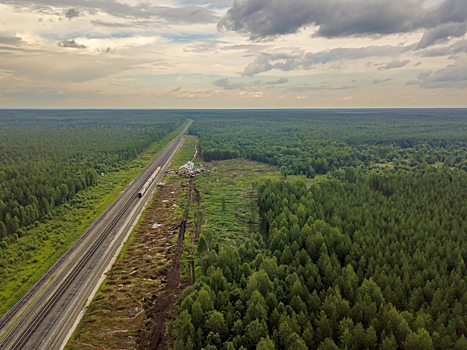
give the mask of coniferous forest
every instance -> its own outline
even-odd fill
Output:
[[[117,170],[133,159],[150,145],[176,129],[186,119],[180,115],[162,115],[155,118],[151,112],[143,111],[107,111],[15,110],[3,110],[0,115],[0,249],[8,249],[8,243],[13,242],[24,233],[25,228],[45,218],[55,208],[67,203],[78,193],[88,187],[96,184],[101,175]]]
[[[234,117],[234,112],[213,113],[197,118],[190,132],[198,136],[202,156],[205,160],[226,159],[242,157],[274,165],[280,168],[283,180],[254,183],[260,220],[257,229],[238,246],[229,242],[206,243],[202,232],[197,250],[197,269],[196,282],[178,307],[178,317],[171,328],[176,349],[467,349],[467,242],[467,110],[412,110],[300,111],[246,111]]]
[[[362,110],[253,110],[133,111],[1,111],[0,119],[0,278],[13,273],[16,261],[8,251],[9,247],[31,227],[47,219],[56,210],[73,202],[83,190],[98,183],[103,174],[117,172],[149,147],[180,127],[188,117],[194,120],[189,132],[198,137],[200,155],[206,161],[242,158],[272,165],[281,173],[281,179],[251,183],[254,213],[244,238],[224,241],[214,236],[210,240],[201,232],[195,252],[195,281],[177,307],[177,317],[170,329],[174,349],[440,349],[467,349],[467,200],[467,109],[367,109]],[[218,211],[221,216],[229,199],[224,197]]]

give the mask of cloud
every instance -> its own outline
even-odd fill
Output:
[[[11,59],[2,61],[2,69],[10,71],[16,78],[27,82],[28,87],[33,82],[40,86],[46,85],[56,87],[68,86],[68,84],[83,83],[87,83],[125,72],[146,63],[154,62],[148,58],[126,58],[122,56],[112,55],[108,55],[104,58],[98,59],[93,55],[81,54],[69,54],[60,49],[58,52],[53,53],[45,51],[33,56],[31,62],[31,58],[26,55],[18,55]]]
[[[16,46],[20,45],[22,43],[22,39],[21,37],[13,36],[4,36],[0,35],[0,44],[2,44]]]
[[[82,44],[78,44],[75,40],[76,39],[72,39],[70,40],[65,40],[58,43],[58,46],[67,48],[71,48],[84,49],[88,47]]]
[[[448,46],[440,47],[433,48],[421,51],[421,56],[426,57],[449,56],[450,56],[462,53],[467,53],[467,40],[463,39],[465,40],[460,40]]]
[[[250,83],[235,82],[231,82],[229,78],[222,78],[212,82],[212,84],[216,86],[221,87],[225,90],[244,90],[252,87],[265,86],[272,86],[284,84],[290,80],[287,78],[280,78],[276,80],[268,81],[260,80],[256,80]]]
[[[444,23],[465,23],[467,18],[467,8],[466,4],[464,0],[444,0],[437,5],[430,8],[427,12],[423,17],[424,26],[427,28],[432,28]]]
[[[187,6],[183,7],[175,8],[169,7],[156,7],[151,9],[153,16],[165,19],[167,21],[179,23],[188,23],[192,24],[199,23],[212,23],[217,22],[218,18],[212,11],[207,8],[199,6]]]
[[[226,90],[235,90],[242,89],[246,86],[242,83],[235,83],[231,82],[228,78],[223,78],[212,82],[212,84],[216,86],[221,87]]]
[[[422,81],[424,81],[428,79],[432,73],[432,71],[426,71],[428,72],[423,72],[419,74],[417,78]]]
[[[279,78],[279,79],[274,81],[264,82],[263,85],[275,85],[287,83],[289,81],[288,78]],[[263,81],[258,81],[261,82]]]
[[[464,61],[459,61],[440,70],[439,70],[428,77],[423,77],[421,87],[428,88],[442,88],[463,89],[467,88],[467,60],[462,60]]]
[[[317,91],[332,90],[330,91],[345,90],[349,90],[357,88],[357,86],[353,85],[347,85],[334,87],[330,86],[327,85],[327,82],[322,82],[321,84],[316,86],[308,84],[304,84],[304,85],[287,88],[287,91],[302,93],[302,92]]]
[[[295,33],[300,29],[307,26],[318,26],[316,35],[327,38],[349,36],[361,36],[398,33],[411,31],[414,27],[414,21],[422,15],[424,0],[407,0],[403,1],[383,0],[374,1],[360,0],[349,1],[345,0],[318,0],[314,1],[304,0],[246,0],[244,1],[235,1],[225,16],[219,23],[219,28],[248,34],[252,40],[269,38],[275,36]]]
[[[467,59],[460,60],[455,63],[448,66],[433,73],[430,71],[420,73],[417,78],[419,80],[410,80],[406,82],[406,85],[416,85],[426,89],[434,89],[438,88],[443,89],[467,89]]]
[[[138,2],[134,5],[121,1],[105,0],[85,1],[87,0],[68,0],[61,3],[54,0],[2,0],[2,3],[12,5],[20,12],[26,9],[31,12],[36,12],[44,14],[57,13],[61,10],[65,13],[65,17],[71,19],[79,16],[84,12],[91,14],[107,14],[114,17],[129,20],[141,19],[152,20],[157,20],[166,24],[177,24],[186,23],[190,24],[205,23],[215,23],[219,19],[215,12],[210,9],[206,6],[200,6],[192,5],[176,7],[162,6],[154,6],[151,1]],[[69,9],[65,9],[65,4]]]
[[[198,40],[194,41],[186,46],[183,50],[185,52],[192,52],[199,53],[214,52],[221,48],[225,43],[225,42],[214,39],[209,39],[207,40]]]
[[[270,55],[262,54],[259,56],[245,68],[242,74],[242,76],[253,76],[262,72],[265,72],[271,70],[275,68],[273,64],[271,64],[269,60],[274,61],[274,56]]]
[[[372,85],[373,84],[377,85],[382,84],[391,80],[393,79],[388,78],[386,79],[375,79],[372,81]]]
[[[113,22],[109,22],[98,20],[91,20],[91,23],[96,26],[111,28],[125,28],[132,27],[132,24],[122,23]]]
[[[407,65],[410,61],[411,60],[403,60],[401,61],[395,60],[392,61],[380,67],[379,70],[385,70],[401,68]]]
[[[240,1],[236,0],[218,24],[218,29],[234,31],[248,35],[251,40],[267,40],[278,36],[296,33],[305,27],[316,27],[314,36],[329,38],[347,37],[351,36],[360,37],[367,37],[412,32],[416,30],[426,30],[419,44],[420,49],[456,37],[461,37],[467,32],[467,7],[464,0],[445,0],[426,9],[424,0],[371,0],[317,0],[313,1],[305,0],[248,0]]]
[[[73,18],[79,17],[80,16],[80,12],[78,10],[74,9],[68,9],[70,10],[66,11],[65,16],[67,18],[70,20]]]
[[[216,100],[234,97],[235,98],[260,98],[264,96],[263,92],[259,91],[237,91],[229,90],[225,91],[221,90],[198,89],[196,90],[190,90],[182,91],[176,95],[175,93],[175,98],[182,99],[198,99],[215,98]]]
[[[452,38],[457,38],[462,37],[465,35],[467,28],[466,23],[446,23],[438,25],[434,28],[428,29],[424,34],[417,46],[418,50],[435,44],[440,43],[447,41]]]
[[[254,61],[247,65],[242,74],[244,76],[253,76],[257,74],[275,69],[283,71],[289,71],[297,69],[303,69],[307,70],[311,69],[317,65],[329,63],[334,61],[345,60],[354,60],[369,57],[382,57],[399,55],[413,49],[414,45],[404,46],[395,46],[385,45],[383,46],[372,46],[356,48],[337,48],[314,53],[296,49],[287,51],[268,53],[263,53],[256,57]],[[390,68],[392,64],[388,64]]]
[[[421,85],[422,82],[418,80],[408,80],[405,84],[406,86],[415,85]]]

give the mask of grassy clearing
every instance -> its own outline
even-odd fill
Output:
[[[257,203],[256,184],[268,180],[284,180],[278,168],[265,164],[242,159],[234,159],[223,161],[218,161],[207,163],[210,169],[207,173],[198,175],[196,179],[196,185],[202,198],[200,211],[201,219],[201,234],[211,247],[217,244],[231,244],[237,246],[241,245],[253,232],[258,232],[258,225],[259,221]],[[309,186],[314,183],[318,183],[322,181],[327,181],[326,175],[321,175],[309,180],[303,176],[287,176],[286,181],[304,181]]]
[[[181,132],[183,126],[159,142],[152,145],[135,160],[127,164],[118,171],[105,174],[100,180],[98,185],[87,189],[76,195],[72,201],[57,208],[46,221],[28,229],[24,236],[20,237],[14,244],[9,245],[8,251],[1,251],[1,268],[6,272],[0,282],[0,315],[4,315],[53,264],[68,248],[97,218],[116,198],[129,182],[134,179],[156,154],[162,150],[168,142]]]
[[[196,136],[187,135],[186,137],[185,135],[184,143],[182,147],[177,153],[174,157],[174,158],[171,164],[171,168],[173,169],[177,169],[188,161],[190,161],[193,159],[195,152],[195,148],[197,144],[198,140]]]
[[[257,212],[255,184],[268,179],[275,180],[282,179],[278,168],[267,165],[242,159],[229,160],[209,163],[210,171],[196,178],[196,183],[202,198],[200,211],[202,216],[202,225],[201,234],[205,237],[207,242],[213,242],[240,245],[250,234],[251,230],[250,223],[258,223]]]

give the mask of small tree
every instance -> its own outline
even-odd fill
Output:
[[[283,179],[286,179],[287,178],[287,174],[288,170],[286,166],[281,166],[280,169],[281,177],[282,175]]]

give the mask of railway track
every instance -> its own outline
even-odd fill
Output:
[[[191,123],[191,121],[178,137],[172,140],[162,152],[143,170],[139,176],[128,185],[122,193],[50,269],[0,321],[0,349],[60,349],[70,334],[84,304],[91,295],[102,275],[137,218],[156,183],[163,175],[174,154],[183,142],[183,137]],[[161,170],[152,185],[145,198],[139,198],[138,193],[159,165]]]

